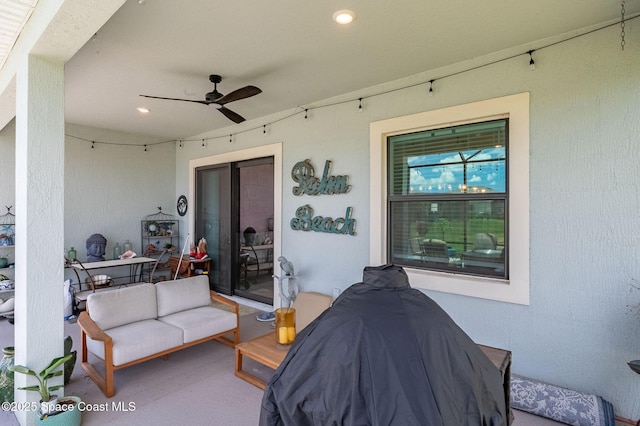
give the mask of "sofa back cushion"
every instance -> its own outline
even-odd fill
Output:
[[[139,321],[158,318],[157,312],[156,289],[154,284],[146,283],[129,287],[94,293],[89,295],[87,299],[87,309],[91,317],[102,330],[106,330],[123,325]]]
[[[208,306],[211,302],[210,295],[209,283],[207,275],[200,275],[183,279],[158,282],[156,285],[157,294],[158,316],[162,317],[173,313],[204,306]]]

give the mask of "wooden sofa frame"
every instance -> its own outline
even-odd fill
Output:
[[[113,345],[112,338],[101,329],[91,318],[88,311],[81,312],[77,321],[81,329],[81,335],[82,355],[81,366],[89,376],[96,384],[106,397],[110,398],[115,395],[114,378],[114,371],[152,359],[160,357],[167,361],[170,353],[211,340],[217,340],[224,344],[233,348],[240,342],[239,329],[239,304],[210,290],[211,300],[230,307],[236,315],[236,327],[232,329],[194,341],[166,350],[117,366],[113,366]],[[87,336],[93,340],[104,342],[104,350],[105,358],[103,359],[94,354],[92,355],[104,362],[104,378],[88,360]],[[233,340],[225,336],[233,332]]]

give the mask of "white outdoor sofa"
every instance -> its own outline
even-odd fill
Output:
[[[155,283],[146,283],[110,291],[91,294],[87,299],[86,311],[79,314],[78,323],[81,329],[82,349],[82,367],[107,397],[112,397],[115,393],[113,371],[158,357],[168,358],[168,354],[190,346],[214,339],[234,348],[239,341],[239,327],[238,304],[210,290],[207,275],[201,275],[185,279]],[[104,363],[104,378],[88,360],[89,351]],[[223,309],[211,302],[215,302],[228,306],[230,310]]]

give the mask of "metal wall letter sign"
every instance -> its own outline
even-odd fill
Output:
[[[305,195],[331,195],[348,193],[352,186],[348,184],[348,176],[339,175],[335,176],[330,176],[330,170],[332,162],[330,160],[326,160],[322,177],[320,180],[314,174],[314,169],[309,159],[306,159],[295,164],[291,172],[291,178],[299,185],[292,189],[294,195],[298,196]]]
[[[331,176],[330,171],[332,162],[326,159],[322,178],[315,177],[313,166],[308,158],[295,164],[291,171],[291,179],[299,185],[293,187],[292,191],[295,196],[309,195],[313,196],[320,195],[328,195],[345,194],[349,192],[352,186],[348,184],[348,176],[341,175]],[[314,216],[313,208],[307,204],[296,209],[295,217],[290,220],[290,226],[292,230],[310,231],[346,235],[355,235],[355,227],[356,221],[351,217],[353,208],[348,206],[344,217],[334,219],[330,217]]]
[[[347,207],[344,218],[338,218],[334,219],[330,217],[313,216],[314,212],[312,208],[307,204],[298,208],[296,211],[295,218],[291,219],[290,223],[291,229],[295,230],[310,231],[348,235],[355,235],[355,219],[351,218],[353,207]]]

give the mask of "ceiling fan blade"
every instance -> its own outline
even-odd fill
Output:
[[[230,110],[223,106],[222,106],[217,110],[219,111],[228,118],[237,124],[242,122],[246,120],[243,117],[236,113]]]
[[[214,102],[220,105],[223,105],[227,103],[243,99],[254,96],[262,92],[259,88],[249,85],[251,86],[246,86],[231,92],[223,96]]]
[[[156,99],[168,100],[172,100],[188,102],[204,104],[204,105],[208,105],[212,102],[203,101],[199,100],[192,100],[176,98],[159,97],[155,96],[144,95],[140,95],[138,96]]]

